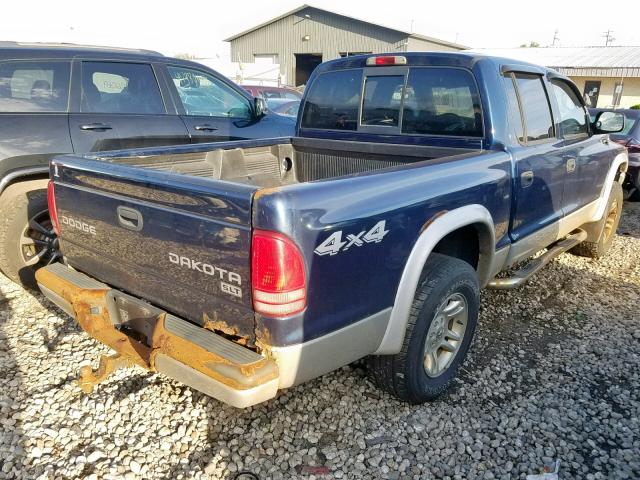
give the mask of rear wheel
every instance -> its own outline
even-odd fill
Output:
[[[52,263],[59,259],[58,240],[53,229],[47,206],[46,180],[36,180],[14,184],[7,188],[0,198],[0,269],[7,276],[14,281],[30,288],[36,288],[35,271],[42,266]]]
[[[467,263],[456,258],[434,253],[428,259],[421,282],[416,292],[409,318],[401,352],[395,355],[369,357],[369,373],[377,385],[402,400],[415,404],[434,399],[447,389],[468,352],[477,323],[479,307],[479,286],[475,270]]]
[[[605,255],[610,248],[612,242],[618,227],[619,222],[621,217],[624,195],[622,187],[618,182],[614,182],[612,188],[603,218],[596,224],[594,240],[588,239],[572,249],[571,252],[577,255],[597,259]]]

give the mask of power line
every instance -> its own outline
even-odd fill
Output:
[[[609,29],[601,36],[605,38],[605,46],[610,46],[615,40],[615,39],[612,34],[613,34],[613,31]]]

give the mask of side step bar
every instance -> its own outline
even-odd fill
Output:
[[[548,248],[547,252],[531,261],[524,267],[518,271],[514,272],[513,276],[504,278],[495,278],[488,283],[488,288],[503,290],[514,289],[526,283],[532,276],[556,257],[586,240],[588,234],[583,230],[577,230],[564,239],[556,243]]]

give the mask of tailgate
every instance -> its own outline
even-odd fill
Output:
[[[251,201],[257,187],[69,156],[57,158],[52,166],[56,203],[61,232],[61,249],[69,265],[99,280],[137,296],[200,325],[244,339],[250,343],[254,342],[254,318],[251,306],[250,285]]]

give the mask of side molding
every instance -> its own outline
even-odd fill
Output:
[[[491,278],[493,258],[495,254],[495,237],[493,220],[490,213],[484,206],[477,204],[472,204],[452,210],[436,218],[427,229],[422,232],[415,244],[406,264],[399,284],[391,314],[383,339],[374,354],[384,355],[397,353],[401,350],[411,306],[425,262],[437,243],[448,234],[460,228],[474,224],[479,224],[485,227],[481,233],[480,244],[480,256],[478,268],[479,284],[484,287]]]
[[[43,166],[41,167],[31,167],[13,171],[5,176],[0,180],[0,194],[16,179],[24,177],[25,180],[29,179],[29,177],[40,174],[49,174],[49,166]]]

